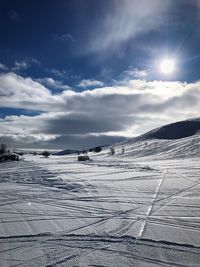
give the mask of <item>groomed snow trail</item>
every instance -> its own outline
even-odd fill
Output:
[[[199,266],[200,258],[200,189],[199,158],[183,159],[156,159],[149,157],[137,159],[131,156],[124,156],[118,155],[110,157],[105,153],[98,155],[92,154],[93,161],[86,163],[77,163],[77,156],[67,156],[44,158],[27,156],[25,161],[0,164],[0,266],[106,266]]]

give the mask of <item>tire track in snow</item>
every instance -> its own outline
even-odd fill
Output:
[[[83,261],[88,264],[87,266],[110,266],[109,261],[112,257],[114,263],[118,262],[119,258],[126,260],[127,264],[126,266],[134,266],[135,260],[140,264],[136,266],[144,266],[145,263],[149,263],[160,266],[197,266],[200,259],[200,255],[199,252],[200,248],[192,245],[182,244],[171,242],[151,240],[152,239],[138,239],[133,237],[127,236],[118,237],[114,236],[90,235],[75,235],[71,234],[67,235],[55,235],[48,233],[45,234],[4,237],[0,237],[0,243],[6,244],[10,243],[17,244],[28,244],[29,248],[24,250],[22,246],[18,251],[13,251],[13,265],[9,266],[58,266],[80,266]],[[43,251],[42,255],[35,256],[35,254],[28,254],[36,249]],[[95,265],[89,264],[91,260]],[[15,260],[16,255],[21,255]],[[8,262],[10,261],[5,259],[4,262]],[[105,254],[105,258],[101,256]],[[123,265],[115,265],[118,266],[125,266]]]
[[[142,225],[141,228],[141,229],[138,236],[141,237],[142,237],[146,228],[147,220],[148,222],[148,217],[150,217],[152,213],[154,205],[157,199],[161,186],[165,178],[167,173],[167,169],[163,171],[162,179],[160,181],[156,190],[155,195],[151,204],[147,212],[147,214],[145,220],[144,220]]]

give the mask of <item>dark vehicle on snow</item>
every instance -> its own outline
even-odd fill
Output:
[[[78,161],[86,161],[90,160],[89,157],[90,156],[84,155],[80,155],[82,156],[78,156]]]

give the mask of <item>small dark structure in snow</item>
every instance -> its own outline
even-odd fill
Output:
[[[19,155],[18,155],[14,153],[6,152],[7,153],[0,154],[0,162],[9,161],[7,160],[15,161],[19,161]]]
[[[20,157],[19,159],[19,154],[12,152],[9,150],[8,150],[6,145],[5,144],[1,144],[0,147],[0,162],[9,161],[7,160],[15,161],[19,161]]]
[[[78,161],[85,161],[89,160],[89,156],[83,155],[85,156],[80,155],[82,156],[78,156]]]
[[[43,156],[47,158],[51,155],[50,154],[48,151],[43,151],[42,153],[42,157]]]
[[[102,147],[100,146],[96,146],[98,147],[92,148],[88,151],[93,152],[100,153],[102,151]]]
[[[109,155],[113,156],[115,154],[115,150],[114,147],[111,147],[110,150]]]

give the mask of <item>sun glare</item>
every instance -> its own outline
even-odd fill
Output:
[[[172,74],[175,70],[175,66],[176,64],[174,59],[170,58],[166,58],[162,60],[161,61],[159,67],[160,71],[164,74],[169,75],[167,74]]]

